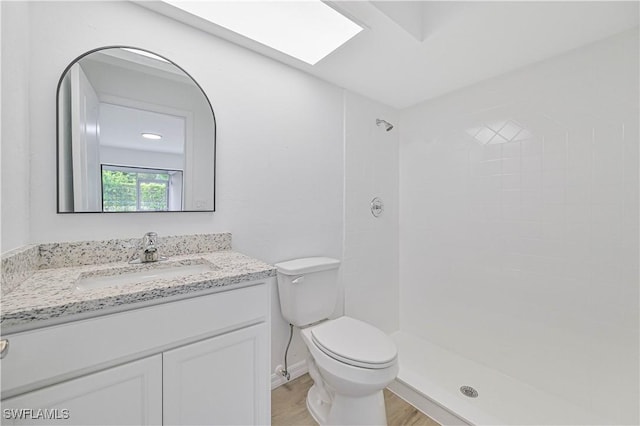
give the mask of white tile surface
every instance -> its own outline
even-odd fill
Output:
[[[595,414],[558,397],[544,392],[526,383],[508,376],[476,362],[469,356],[465,357],[405,332],[397,332],[392,335],[400,350],[400,368],[398,379],[421,392],[425,395],[472,424],[515,424],[532,425],[551,424],[574,425],[601,424],[604,420]],[[458,389],[463,385],[473,386],[479,393],[478,399],[471,399],[462,395]]]
[[[398,283],[398,147],[399,138],[398,111],[354,94],[346,92],[345,97],[345,221],[344,256],[342,266],[342,279],[344,287],[344,307],[347,315],[366,321],[387,332],[397,331],[399,318]],[[384,213],[376,219],[370,212],[370,202],[375,197],[380,197],[384,202]],[[376,118],[384,119],[397,126],[389,132],[376,125]]]
[[[638,259],[639,151],[638,32],[632,32],[414,107],[403,111],[400,157],[400,328],[582,407],[593,409],[611,423],[638,423],[639,294]],[[519,142],[484,144],[466,132],[510,120],[515,121],[529,133]],[[550,417],[543,422],[563,423],[562,417]]]

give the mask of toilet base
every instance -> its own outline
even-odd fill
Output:
[[[309,390],[307,395],[306,402],[307,408],[309,412],[315,421],[320,425],[326,425],[328,420],[329,412],[332,403],[328,403],[322,400],[319,396],[318,388],[314,384]]]
[[[318,395],[318,390],[314,384],[310,389],[307,395],[306,402],[308,411],[317,423],[322,426],[327,425],[376,425],[383,426],[387,425],[386,414],[383,391],[379,391],[371,395],[360,397],[352,397],[333,394],[333,401],[329,403],[324,402]]]

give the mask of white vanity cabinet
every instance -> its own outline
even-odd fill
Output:
[[[3,336],[10,341],[9,351],[2,361],[2,424],[108,424],[112,425],[175,424],[270,424],[270,338],[269,291],[270,279],[219,292]]]
[[[262,394],[265,388],[271,386],[268,382],[270,377],[263,364],[268,355],[263,349],[268,345],[266,324],[259,324],[227,334],[168,351],[163,354],[163,416],[165,424],[198,425],[206,424],[235,425],[268,424],[271,419],[265,417],[271,410],[266,404],[270,403],[269,398],[264,398]]]
[[[159,354],[46,387],[11,398],[2,401],[3,424],[10,425],[34,424],[113,425],[153,425],[162,423],[162,355]]]

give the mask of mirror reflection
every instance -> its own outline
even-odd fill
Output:
[[[166,59],[145,50],[120,47],[93,50],[74,61],[63,73],[58,88],[58,213],[92,212],[207,211],[214,211],[215,143],[215,118],[209,101],[199,85],[179,67]]]

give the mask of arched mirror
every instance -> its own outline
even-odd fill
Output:
[[[105,47],[88,52],[71,63],[63,73],[58,86],[57,109],[58,213],[101,212],[204,211],[214,211],[215,155],[216,124],[211,104],[200,86],[181,68],[167,59],[143,49],[124,47]]]

